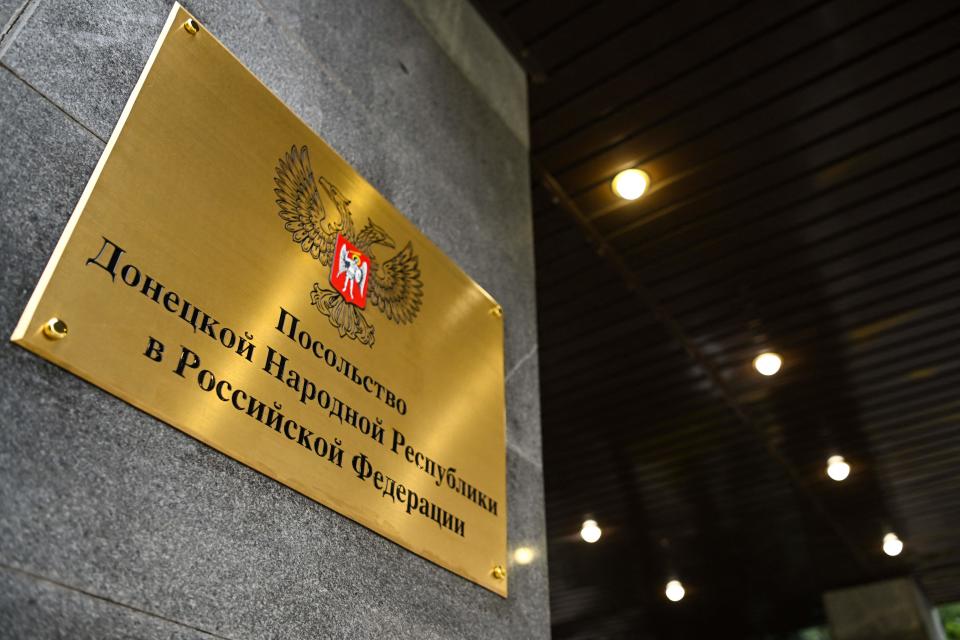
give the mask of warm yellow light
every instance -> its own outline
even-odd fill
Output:
[[[844,461],[843,456],[836,455],[829,458],[827,464],[827,473],[830,478],[838,482],[846,479],[850,473],[850,465]]]
[[[601,535],[601,530],[595,520],[585,520],[580,531],[580,535],[583,540],[588,543],[594,543],[600,539]]]
[[[519,547],[514,552],[514,559],[517,564],[524,565],[531,563],[535,556],[534,550],[528,547]]]
[[[904,545],[903,543],[896,534],[891,532],[885,535],[883,541],[883,551],[889,556],[897,556],[902,552]]]
[[[649,185],[650,180],[647,173],[638,169],[629,169],[620,172],[614,178],[612,182],[612,188],[615,194],[624,199],[629,200],[635,200],[644,194]]]
[[[682,584],[679,580],[671,580],[666,584],[665,594],[668,599],[673,602],[679,602],[685,595],[685,590]]]
[[[778,354],[771,352],[766,352],[757,356],[753,361],[754,368],[761,374],[765,376],[770,376],[774,375],[781,369],[782,363],[782,359]]]

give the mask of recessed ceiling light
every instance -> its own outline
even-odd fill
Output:
[[[771,376],[776,374],[781,368],[782,364],[782,360],[780,356],[773,352],[765,352],[757,356],[753,361],[754,368],[761,374],[765,376]]]
[[[902,552],[904,545],[903,543],[896,534],[891,532],[885,535],[883,541],[883,551],[889,556],[897,556]]]
[[[612,189],[617,196],[626,200],[635,200],[643,195],[649,185],[650,179],[647,173],[638,169],[630,169],[619,172],[613,179],[612,184]]]
[[[665,594],[668,599],[673,602],[678,602],[684,598],[685,594],[685,590],[682,584],[679,580],[671,580],[666,584]]]
[[[580,533],[581,538],[588,543],[594,543],[600,539],[601,535],[601,530],[595,520],[586,520],[583,524]]]
[[[844,480],[850,475],[850,465],[846,463],[843,456],[835,455],[828,458],[827,465],[827,475],[832,479],[839,482]]]

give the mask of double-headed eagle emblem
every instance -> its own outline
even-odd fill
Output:
[[[306,145],[299,149],[295,146],[279,159],[275,180],[279,217],[285,221],[284,227],[303,251],[331,269],[329,281],[338,285],[328,289],[325,282],[316,282],[310,294],[311,303],[338,329],[339,334],[372,346],[375,340],[375,327],[365,318],[363,309],[368,301],[390,320],[399,324],[411,323],[418,314],[423,296],[418,257],[413,251],[412,242],[384,262],[380,262],[374,252],[376,246],[396,248],[393,239],[370,219],[357,233],[349,207],[350,201],[323,176],[315,180]]]

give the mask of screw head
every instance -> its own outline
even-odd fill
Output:
[[[503,310],[501,306],[497,305],[497,306],[493,307],[490,311],[491,314],[496,317],[502,317],[503,314]]]
[[[43,325],[42,330],[45,337],[52,340],[59,340],[67,336],[68,332],[67,324],[61,319],[55,317],[50,319]]]
[[[502,566],[496,565],[491,572],[492,576],[497,580],[502,580],[506,577],[506,573]]]
[[[200,24],[194,19],[190,18],[183,23],[183,27],[189,34],[193,35],[199,32],[200,28]]]

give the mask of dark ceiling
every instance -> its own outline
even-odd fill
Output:
[[[552,617],[554,638],[633,638],[766,637],[824,622],[823,591],[895,576],[914,575],[934,603],[960,600],[960,32],[960,2],[779,1],[618,1],[476,0],[477,6],[529,73],[543,423]],[[617,170],[639,165],[653,177],[651,191],[633,204],[615,198],[609,182]],[[751,358],[768,346],[784,354],[784,370],[769,380],[752,371]],[[825,478],[825,461],[840,453],[852,463],[852,476],[840,484]],[[604,535],[596,545],[583,544],[577,533],[587,515],[598,519]],[[907,544],[897,559],[881,553],[881,538],[893,529]],[[687,598],[675,605],[662,596],[665,582],[676,575],[687,588]]]

